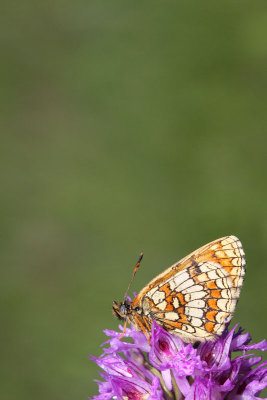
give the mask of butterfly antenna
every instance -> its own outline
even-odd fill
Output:
[[[136,273],[139,267],[144,254],[142,251],[139,256],[138,260],[134,268],[133,272],[132,277],[129,284],[125,294],[124,296],[123,303],[126,299],[128,294],[128,292],[131,286],[134,279]]]

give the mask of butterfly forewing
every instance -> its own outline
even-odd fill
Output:
[[[133,301],[133,307],[141,307],[144,316],[151,325],[154,320],[169,331],[178,335],[186,342],[213,340],[223,332],[225,326],[231,319],[240,294],[245,272],[245,256],[240,240],[234,236],[228,236],[212,242],[202,247],[173,265],[164,272],[152,280],[137,296]]]

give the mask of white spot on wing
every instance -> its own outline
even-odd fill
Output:
[[[224,289],[222,290],[221,291],[221,297],[227,299],[231,298],[231,293],[230,289]]]
[[[226,325],[222,324],[217,323],[216,325],[215,323],[214,330],[215,331],[217,335],[221,335],[225,328],[225,326]]]
[[[186,315],[198,318],[203,318],[203,310],[201,309],[195,308],[185,307],[185,313]]]
[[[176,321],[178,318],[178,314],[174,312],[166,312],[165,315],[165,319],[167,319],[172,321]]]
[[[238,257],[232,259],[232,264],[235,266],[241,266],[241,258],[236,258]]]
[[[179,306],[179,302],[178,298],[174,298],[173,302],[173,306],[176,308],[180,307]]]
[[[207,293],[204,291],[200,291],[196,292],[188,294],[185,295],[185,301],[187,302],[191,302],[193,300],[200,299],[206,296]]]
[[[191,298],[193,300],[195,300],[200,299],[206,296],[207,294],[207,292],[203,291],[197,291],[199,292],[192,293]]]
[[[192,325],[196,327],[198,327],[202,325],[202,320],[200,318],[192,317],[191,322]]]
[[[217,274],[217,270],[211,270],[213,271],[209,271],[207,274],[209,279],[211,280],[215,280],[219,278],[219,275]]]
[[[227,278],[221,278],[216,280],[217,287],[220,289],[226,289],[232,287],[232,282],[230,278],[229,277]]]
[[[224,254],[225,255],[223,251],[219,250],[217,251],[216,252],[216,256],[219,258],[224,258]]]
[[[236,304],[236,300],[226,299],[218,299],[217,302],[218,307],[223,311],[229,312],[233,312]]]
[[[226,256],[230,258],[236,258],[237,254],[238,254],[238,251],[236,255],[235,251],[233,250],[225,250]]]
[[[200,291],[204,288],[200,285],[196,285],[196,284],[192,286],[183,290],[182,293],[185,294],[195,292]]]
[[[244,276],[245,274],[245,270],[243,268],[237,267],[233,267],[231,271],[231,275],[240,275]]]
[[[194,327],[190,326],[192,325],[187,324],[183,324],[182,326],[182,330],[187,332],[190,333],[194,333],[195,331]]]
[[[165,299],[165,292],[163,291],[157,291],[152,295],[152,299],[156,305],[160,302]]]
[[[175,290],[177,287],[181,287],[179,286],[190,278],[188,272],[184,271],[182,273],[178,273],[170,282],[170,288],[171,290]]]
[[[159,309],[163,311],[164,311],[167,305],[168,304],[166,300],[164,300],[164,301],[158,304],[157,307]]]
[[[187,288],[192,286],[195,285],[195,281],[194,283],[193,279],[189,279],[184,282],[178,287],[177,288],[178,291],[182,291]]]
[[[201,272],[208,272],[215,269],[215,270],[218,269],[219,266],[218,263],[214,262],[209,262],[211,261],[207,262],[199,263],[199,268]]]
[[[209,279],[206,273],[203,273],[199,275],[198,274],[197,278],[199,282],[205,282],[209,280]]]
[[[200,309],[205,307],[205,301],[203,300],[192,300],[194,301],[190,301],[187,305],[189,307],[191,307],[200,308]]]

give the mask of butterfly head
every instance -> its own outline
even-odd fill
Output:
[[[131,309],[131,303],[128,299],[124,300],[126,301],[120,302],[113,301],[113,308],[112,306],[113,314],[120,320],[125,320],[132,310]]]

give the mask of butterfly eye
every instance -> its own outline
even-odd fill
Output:
[[[125,315],[127,313],[126,308],[127,308],[125,304],[123,304],[120,306],[120,310],[121,314]]]
[[[136,307],[134,310],[138,313],[141,313],[141,308],[140,307]]]

